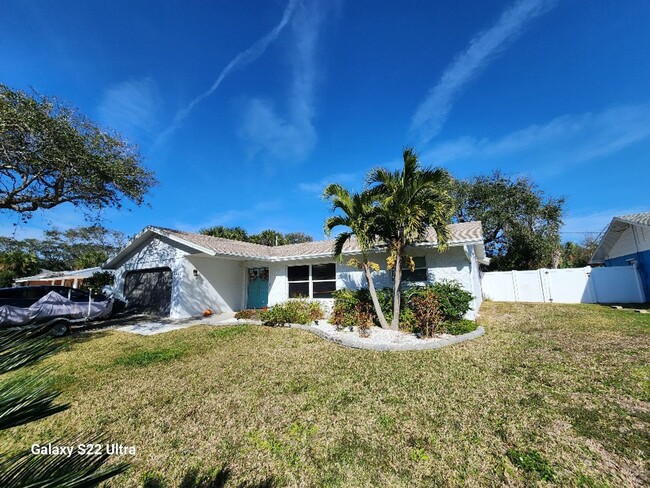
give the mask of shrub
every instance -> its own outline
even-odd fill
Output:
[[[365,310],[371,314],[373,324],[379,326],[378,319],[375,312],[369,290],[365,289],[354,290],[344,289],[336,290],[333,295],[335,300],[334,305],[330,319],[330,323],[340,326],[354,326],[359,325],[360,317],[356,316],[357,305],[363,305]],[[378,299],[383,312],[389,322],[392,314],[392,291],[389,287],[377,290]]]
[[[322,319],[325,315],[322,306],[318,302],[305,299],[293,299],[288,301],[274,306],[266,310],[262,310],[259,314],[260,320],[266,324],[271,326],[284,325],[289,323],[306,324],[312,321]]]
[[[237,319],[248,320],[259,320],[260,312],[260,310],[252,309],[246,309],[240,311],[235,314],[235,318]]]
[[[355,308],[354,314],[356,323],[357,323],[359,330],[359,335],[362,337],[369,337],[369,328],[373,325],[374,319],[374,314],[371,307],[366,304],[359,303]]]
[[[442,324],[442,328],[446,333],[454,335],[460,335],[468,333],[473,331],[477,329],[478,325],[474,322],[470,320],[464,319],[459,319],[461,320],[447,321]]]
[[[430,337],[441,331],[441,326],[443,322],[443,316],[437,294],[432,289],[427,287],[419,293],[412,296],[408,302],[408,307],[412,310],[416,324],[423,336]]]
[[[445,320],[460,320],[471,308],[470,304],[473,298],[471,294],[462,288],[461,284],[457,281],[453,280],[445,280],[434,283],[430,288],[437,294],[440,308]]]

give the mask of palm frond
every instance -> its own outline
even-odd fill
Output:
[[[34,488],[55,488],[64,486],[68,488],[79,488],[94,487],[104,481],[125,471],[129,467],[125,462],[101,469],[109,458],[109,454],[105,452],[98,455],[89,455],[81,454],[75,451],[71,457],[59,456],[34,455],[28,450],[15,455],[6,457],[0,460],[0,486],[7,488],[29,487]],[[103,444],[103,438],[99,437],[91,440],[90,444]],[[77,445],[56,440],[53,444],[64,445]]]
[[[21,377],[12,381],[0,383],[0,430],[28,423],[54,414],[66,410],[69,406],[65,404],[53,405],[54,400],[59,396],[59,392],[51,391],[46,383],[42,378],[42,372],[30,377]]]
[[[343,251],[345,244],[352,236],[352,232],[344,232],[340,234],[335,238],[334,247],[334,256],[339,259],[342,257]]]
[[[324,232],[326,236],[330,236],[332,230],[336,227],[340,226],[349,227],[351,223],[349,217],[337,215],[334,216],[331,216],[327,218],[324,224]]]
[[[42,331],[38,330],[31,333],[23,331],[9,331],[5,330],[0,332],[0,375],[13,370],[33,364],[51,355],[59,349],[58,345],[42,335]]]

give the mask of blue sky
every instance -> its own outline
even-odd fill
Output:
[[[512,175],[530,175],[548,194],[567,197],[566,238],[581,240],[580,231],[600,231],[612,216],[650,209],[650,56],[650,12],[645,1],[585,2],[576,0],[462,1],[242,1],[96,2],[59,0],[3,2],[0,20],[0,83],[58,96],[104,126],[116,129],[141,149],[147,167],[155,171],[160,183],[147,199],[150,206],[105,212],[108,226],[132,234],[149,224],[194,231],[209,225],[243,226],[253,233],[269,227],[284,231],[304,231],[320,239],[328,208],[319,196],[326,183],[337,182],[361,190],[365,173],[375,165],[398,167],[403,146],[414,146],[425,164],[445,167],[459,178],[501,170]],[[15,232],[16,237],[33,236],[52,223],[64,228],[83,224],[83,216],[66,206],[38,214]],[[3,213],[0,234],[11,234],[16,219]]]

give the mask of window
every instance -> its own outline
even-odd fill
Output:
[[[403,266],[402,271],[402,280],[408,282],[427,282],[427,271],[426,260],[424,256],[420,257],[413,257],[415,265],[414,271],[411,271],[408,266]]]
[[[319,299],[332,298],[332,294],[336,289],[336,271],[334,262],[325,264],[294,266],[288,266],[289,298],[307,297]]]

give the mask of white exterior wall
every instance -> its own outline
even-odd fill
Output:
[[[650,250],[650,229],[644,226],[636,226],[630,225],[620,236],[608,254],[606,258],[614,258],[648,250]]]
[[[455,280],[461,283],[462,287],[475,297],[470,311],[465,316],[470,319],[475,319],[482,300],[478,264],[472,250],[469,258],[464,247],[451,247],[443,253],[439,253],[436,249],[426,248],[411,248],[406,251],[410,256],[425,256],[428,270],[428,281],[433,282],[443,280]],[[288,287],[287,270],[288,266],[329,263],[334,261],[331,259],[303,260],[269,263],[269,293],[268,302],[269,306],[288,300]],[[352,289],[358,289],[367,287],[366,279],[362,271],[337,262],[336,269],[337,289],[347,288]],[[376,288],[392,287],[392,274],[386,270],[386,253],[372,255],[371,259],[380,265],[381,270],[373,275]],[[333,300],[320,300],[326,307],[331,307]],[[343,258],[344,263],[348,258]]]
[[[208,307],[216,313],[231,312],[245,308],[244,295],[244,282],[245,267],[242,261],[202,255],[188,255],[185,260],[183,268],[185,280],[181,291],[183,295],[181,300],[187,313],[191,315],[201,314]],[[192,275],[195,268],[200,273],[196,278]]]
[[[204,256],[193,255],[181,245],[165,238],[152,238],[124,261],[115,271],[115,288],[123,296],[124,286],[124,277],[128,271],[167,267],[172,270],[172,292],[170,318],[180,318],[199,315],[208,307],[216,313],[229,312],[242,308],[243,271],[240,262]],[[195,268],[200,274],[196,277],[192,274]]]

